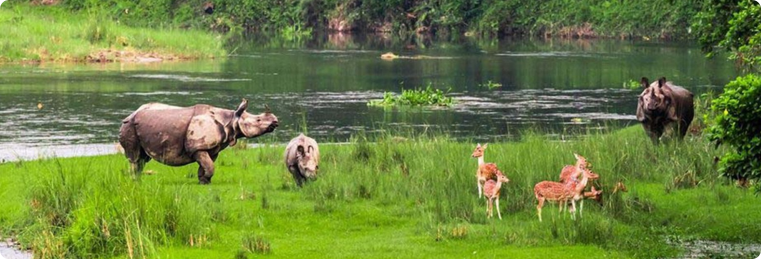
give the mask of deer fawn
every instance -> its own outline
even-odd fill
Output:
[[[583,178],[579,181],[568,181],[564,183],[549,181],[543,181],[535,185],[534,192],[538,202],[537,209],[540,222],[542,221],[541,210],[546,200],[551,201],[558,202],[561,210],[564,203],[571,201],[572,205],[572,211],[575,212],[575,201],[581,198],[584,190],[590,178],[596,178],[596,175],[586,168],[586,160],[582,157],[574,153],[577,159],[576,168],[574,169],[581,172]],[[572,218],[575,218],[575,213],[572,213]]]
[[[497,180],[490,179],[485,182],[483,188],[484,195],[487,201],[487,217],[489,218],[493,217],[493,208],[494,202],[496,199],[496,205],[499,219],[502,220],[501,216],[499,204],[500,191],[502,184],[509,182],[509,179],[501,172],[497,170],[495,173]]]
[[[483,191],[483,186],[486,181],[490,179],[495,180],[496,178],[496,173],[498,170],[496,164],[492,163],[484,163],[484,152],[488,144],[484,144],[482,147],[479,142],[473,152],[471,156],[478,159],[477,179],[478,193],[481,199]]]

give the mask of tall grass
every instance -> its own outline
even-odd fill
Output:
[[[721,153],[700,136],[689,135],[683,142],[671,141],[654,147],[639,126],[618,131],[594,134],[572,141],[559,141],[537,134],[524,134],[520,142],[490,143],[485,156],[486,162],[495,162],[511,181],[503,186],[501,200],[503,220],[487,219],[485,201],[477,198],[475,173],[477,162],[470,155],[476,143],[456,141],[441,133],[415,135],[388,133],[355,135],[348,145],[321,144],[322,158],[318,179],[300,188],[295,186],[282,161],[283,146],[269,145],[252,149],[234,149],[223,152],[216,164],[215,182],[209,186],[199,186],[194,179],[195,165],[178,168],[149,163],[147,168],[158,172],[135,181],[126,173],[127,163],[122,156],[44,160],[0,165],[0,184],[18,192],[2,194],[12,198],[8,206],[23,212],[0,211],[0,234],[15,234],[42,258],[123,256],[132,257],[173,257],[206,255],[243,258],[253,254],[288,257],[318,253],[331,257],[411,255],[424,257],[431,252],[448,257],[472,256],[472,250],[484,254],[536,257],[537,253],[552,257],[638,257],[645,258],[678,256],[680,249],[666,244],[666,238],[701,239],[751,243],[761,242],[761,227],[756,220],[761,207],[752,193],[735,187],[716,173],[713,157]],[[595,183],[605,193],[602,205],[586,201],[583,216],[574,222],[567,213],[558,213],[556,205],[544,206],[544,223],[537,220],[533,187],[538,181],[557,180],[561,167],[574,162],[573,153],[584,155],[601,178]],[[614,184],[620,181],[627,185],[630,192],[611,194]]]
[[[371,200],[380,204],[407,204],[414,208],[416,214],[424,219],[421,223],[430,232],[438,232],[441,225],[453,227],[463,222],[474,224],[488,224],[483,201],[474,198],[476,161],[468,156],[476,145],[455,142],[445,136],[413,136],[401,140],[390,135],[382,135],[369,142],[361,138],[348,148],[334,149],[328,146],[322,167],[326,172],[321,178],[305,190],[317,205]],[[574,152],[583,155],[591,162],[594,171],[602,176],[596,184],[609,193],[617,182],[649,189],[655,187],[657,191],[674,192],[678,189],[704,187],[709,188],[722,182],[715,170],[714,157],[721,153],[711,147],[701,137],[691,137],[684,142],[672,142],[657,148],[648,142],[638,126],[613,134],[591,135],[579,141],[561,142],[542,136],[529,134],[518,143],[491,143],[485,154],[487,162],[496,162],[512,181],[503,186],[503,211],[530,222],[536,219],[536,201],[533,195],[533,184],[545,180],[557,180],[561,167],[574,162]],[[520,222],[521,226],[495,231],[495,235],[502,236],[512,244],[526,245],[547,244],[548,240],[557,240],[569,244],[593,244],[612,249],[625,249],[640,251],[639,247],[648,246],[655,255],[671,249],[652,242],[629,238],[623,233],[634,232],[634,236],[654,234],[646,230],[628,227],[628,224],[642,224],[642,216],[659,209],[654,201],[642,199],[638,193],[623,195],[607,195],[602,210],[578,223],[566,222],[563,215],[557,215],[554,206],[547,206],[543,214],[557,219],[544,225]],[[593,202],[588,201],[586,206],[597,209]],[[688,184],[684,179],[685,174],[691,178]],[[643,187],[639,183],[655,183]]]
[[[29,61],[85,61],[95,58],[100,58],[101,54],[110,60],[121,57],[137,56],[156,57],[167,59],[192,59],[222,57],[225,53],[222,40],[209,33],[196,30],[185,30],[169,28],[160,29],[151,29],[131,27],[122,24],[98,13],[71,12],[63,8],[54,6],[48,7],[41,6],[33,7],[27,5],[6,3],[0,11],[0,28],[4,33],[4,37],[0,38],[0,61],[10,62]]]
[[[156,183],[134,181],[124,173],[127,169],[122,165],[90,159],[77,159],[66,161],[54,159],[35,163],[26,163],[19,169],[35,173],[34,177],[24,181],[26,188],[25,201],[28,205],[25,227],[18,234],[20,240],[29,246],[39,255],[44,258],[92,257],[108,255],[112,256],[125,254],[132,258],[151,258],[157,245],[190,244],[203,247],[205,241],[214,235],[211,224],[214,214],[215,201],[211,198],[200,197],[186,186],[167,186]]]

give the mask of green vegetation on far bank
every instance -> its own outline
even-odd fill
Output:
[[[688,136],[685,141],[653,146],[638,125],[619,131],[585,136],[576,141],[561,142],[528,133],[521,142],[490,143],[485,156],[487,162],[496,162],[511,180],[504,188],[500,204],[504,220],[486,219],[484,200],[477,198],[475,175],[476,162],[470,155],[476,143],[454,141],[443,135],[355,137],[348,145],[323,144],[319,179],[298,189],[282,163],[283,146],[227,150],[220,155],[212,185],[198,185],[195,178],[197,166],[169,167],[151,161],[147,166],[148,173],[135,182],[127,173],[128,163],[121,155],[42,160],[0,164],[0,195],[6,201],[0,213],[0,235],[15,235],[41,258],[122,256],[127,258],[182,257],[249,258],[257,254],[286,258],[299,257],[430,257],[509,256],[523,258],[630,258],[674,257],[682,252],[674,242],[700,240],[761,244],[760,203],[752,191],[735,187],[731,180],[718,176],[715,160],[722,152],[701,136]],[[602,206],[587,200],[581,220],[575,221],[557,211],[557,206],[545,206],[542,224],[537,219],[533,185],[542,180],[557,180],[561,167],[574,162],[573,153],[585,155],[601,178],[597,183],[605,192]],[[610,195],[614,185],[621,180],[630,191]]]
[[[607,37],[696,38],[690,33],[694,15],[703,7],[699,2],[687,0],[661,0],[615,1],[586,0],[576,1],[554,0],[543,1],[525,0],[502,1],[498,0],[445,0],[441,1],[417,0],[220,0],[213,1],[201,0],[170,1],[152,0],[133,1],[124,0],[89,1],[83,0],[70,0],[59,3],[73,10],[101,10],[113,18],[126,24],[141,26],[163,26],[168,25],[236,32],[273,32],[291,38],[307,35],[314,31],[333,30],[367,32],[390,32],[404,37],[415,33],[449,35],[460,35],[464,34],[489,36],[514,35],[551,35],[573,37]],[[212,9],[205,3],[213,3]]]
[[[0,40],[0,62],[46,62],[50,61],[63,62],[152,62],[162,60],[178,60],[220,58],[226,55],[223,48],[224,40],[206,31],[169,28],[148,28],[132,27],[110,19],[102,14],[80,11],[75,12],[59,6],[37,6],[21,3],[6,2],[0,9],[0,31],[4,32]]]

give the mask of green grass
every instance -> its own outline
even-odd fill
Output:
[[[75,12],[56,6],[32,6],[27,4],[6,2],[0,9],[0,31],[3,31],[3,36],[0,40],[0,62],[37,62],[46,61],[79,62],[91,61],[102,56],[109,60],[119,59],[134,60],[134,56],[168,59],[203,59],[224,57],[223,40],[208,32],[167,28],[156,29],[129,27],[113,21],[108,16],[96,13]]]
[[[475,177],[476,161],[469,156],[476,143],[458,142],[441,135],[356,137],[349,145],[323,145],[320,177],[299,190],[282,163],[283,146],[225,150],[216,163],[216,174],[210,186],[197,185],[196,166],[168,167],[151,161],[146,168],[156,173],[133,181],[127,173],[127,159],[116,155],[7,163],[0,165],[0,195],[6,203],[0,213],[0,234],[15,235],[42,257],[131,257],[181,258],[185,257],[246,258],[262,255],[281,258],[298,257],[351,258],[445,257],[582,258],[648,258],[677,256],[680,250],[665,243],[664,239],[693,240],[699,239],[748,243],[761,243],[761,203],[751,190],[741,189],[717,175],[713,158],[721,153],[701,137],[688,137],[686,141],[654,147],[638,125],[617,132],[585,136],[577,141],[563,142],[529,134],[520,142],[490,143],[485,156],[487,162],[496,162],[511,180],[504,188],[501,200],[503,220],[486,219],[485,201],[477,199]],[[573,152],[585,155],[600,178],[598,185],[607,192],[602,207],[587,200],[582,219],[573,222],[567,214],[559,214],[554,204],[545,206],[542,224],[537,219],[532,185],[542,180],[556,180],[563,165],[574,163]],[[608,194],[619,180],[629,187],[629,193]]]

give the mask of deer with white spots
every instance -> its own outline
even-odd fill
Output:
[[[584,196],[583,192],[590,178],[591,179],[596,179],[599,177],[586,168],[586,159],[574,153],[577,159],[576,170],[581,171],[582,177],[580,181],[569,181],[565,183],[549,181],[543,181],[535,185],[534,192],[538,202],[537,209],[540,222],[542,221],[541,210],[545,201],[558,202],[562,212],[562,205],[570,201],[572,204],[572,208],[571,212],[575,212],[575,201],[580,199]],[[572,218],[575,218],[575,213],[572,213]]]
[[[484,163],[484,153],[486,148],[488,144],[484,144],[482,147],[479,142],[474,150],[471,157],[478,159],[478,168],[476,173],[477,179],[477,183],[479,198],[481,198],[483,193],[483,186],[486,181],[490,179],[495,180],[497,179],[496,172],[499,171],[495,163]]]
[[[490,179],[485,182],[483,188],[483,193],[487,201],[487,217],[489,218],[493,217],[493,208],[496,200],[496,205],[499,219],[502,220],[499,203],[500,191],[503,183],[509,182],[509,180],[501,171],[497,170],[495,173],[497,180]]]

